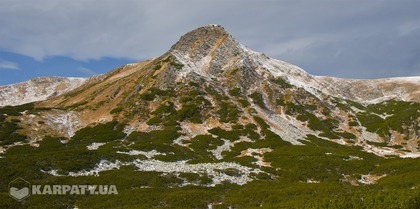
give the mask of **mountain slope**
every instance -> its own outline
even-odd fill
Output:
[[[325,93],[337,97],[344,98],[363,103],[379,103],[388,100],[395,99],[401,101],[407,101],[420,102],[420,77],[409,77],[393,78],[369,80],[356,80],[327,77],[316,77],[320,89]]]
[[[362,208],[384,208],[413,207],[420,202],[416,198],[420,185],[418,159],[412,159],[420,156],[419,143],[420,106],[410,94],[416,91],[417,82],[401,81],[407,85],[394,100],[378,101],[395,90],[386,88],[388,81],[366,81],[374,90],[365,87],[366,94],[346,85],[362,85],[356,81],[344,81],[334,85],[340,79],[316,77],[295,66],[252,51],[238,43],[219,25],[201,27],[186,34],[166,53],[155,59],[119,67],[106,74],[92,78],[71,92],[40,102],[0,109],[0,140],[2,148],[0,158],[0,177],[8,180],[21,176],[40,183],[55,182],[93,184],[116,184],[121,192],[118,196],[75,197],[68,196],[56,197],[55,201],[69,207],[108,208],[120,203],[127,208],[203,208],[208,207],[325,208],[357,207]],[[55,205],[44,197],[28,199],[25,204]],[[7,200],[7,194],[0,190],[0,201],[9,208],[17,205]],[[376,89],[385,86],[386,93]],[[365,103],[364,98],[374,100]]]
[[[82,85],[87,79],[83,78],[72,78],[50,77],[43,78],[34,78],[28,81],[12,85],[0,86],[0,106],[10,106],[19,105],[27,103],[45,100],[68,92]]]
[[[346,80],[333,78],[312,76],[296,66],[267,57],[263,54],[254,52],[239,44],[220,26],[211,25],[196,29],[186,34],[166,53],[158,58],[140,63],[123,66],[97,79],[87,83],[71,93],[38,104],[39,107],[55,107],[66,108],[72,110],[53,110],[38,119],[47,119],[46,125],[40,128],[53,135],[70,137],[79,129],[96,122],[109,122],[116,119],[127,124],[126,129],[132,131],[140,130],[149,131],[155,128],[147,123],[157,110],[168,104],[174,105],[175,111],[182,111],[187,107],[197,111],[198,122],[192,121],[182,124],[184,132],[194,126],[199,126],[203,133],[220,126],[230,127],[240,119],[240,125],[257,124],[254,117],[260,117],[269,124],[271,130],[284,140],[294,144],[301,144],[300,141],[312,135],[344,144],[357,144],[377,154],[392,153],[404,156],[418,156],[418,143],[419,139],[417,103],[409,103],[416,100],[419,87],[416,78],[409,79],[366,80]],[[372,112],[370,107],[385,105],[381,100],[394,98],[408,101],[395,100],[393,110],[397,113]],[[406,151],[415,152],[409,154],[402,150],[372,147],[371,143],[385,143],[390,146],[403,146]],[[405,110],[414,120],[395,120],[396,115],[402,115]],[[228,120],[219,121],[225,117],[222,113],[228,111],[236,113]],[[195,104],[191,104],[182,96],[192,95],[189,100],[203,100]],[[63,122],[60,118],[67,118],[71,127],[62,126]],[[32,131],[30,135],[42,138],[38,131]],[[402,109],[397,106],[408,106],[410,109]],[[186,132],[187,138],[195,137]],[[389,88],[398,84],[400,88]],[[356,103],[363,100],[363,104]]]

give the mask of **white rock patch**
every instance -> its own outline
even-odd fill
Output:
[[[215,149],[214,150],[210,150],[210,151],[217,160],[219,160],[223,159],[222,152],[226,151],[230,151],[232,149],[230,148],[234,146],[234,144],[233,143],[225,139],[221,139],[224,141],[224,144],[220,146],[219,146]]]
[[[363,184],[376,184],[378,180],[386,176],[386,174],[385,174],[381,176],[371,175],[362,175],[360,179],[357,181]]]
[[[107,143],[92,143],[92,144],[87,146],[87,149],[90,150],[96,150],[100,147],[106,144]]]
[[[149,152],[135,150],[131,150],[128,152],[117,151],[117,153],[121,154],[125,154],[133,156],[139,155],[143,155],[147,157],[149,159],[153,158],[154,156],[161,155],[166,155],[165,153],[161,153],[156,151],[156,150],[149,151]]]
[[[120,161],[110,162],[102,159],[92,170],[84,170],[77,172],[69,172],[67,176],[99,176],[100,172],[118,169],[122,166],[133,165],[137,167],[138,171],[149,171],[167,173],[191,173],[206,174],[212,178],[212,183],[205,186],[213,186],[227,182],[240,185],[243,185],[253,180],[249,175],[254,174],[263,173],[260,169],[251,168],[237,164],[232,162],[210,163],[188,164],[187,161],[166,162],[152,159],[146,160],[141,160],[137,159],[136,161],[124,163]],[[222,172],[227,169],[235,169],[239,175],[232,176]],[[46,172],[54,176],[60,176],[55,169],[50,171]]]

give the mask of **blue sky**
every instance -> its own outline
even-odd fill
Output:
[[[201,0],[175,0],[171,1],[131,0],[38,0],[34,1],[22,0],[0,0],[0,85],[15,83],[39,76],[61,76],[84,77],[107,72],[123,64],[140,61],[159,56],[165,52],[185,33],[200,26],[210,24],[220,24],[240,42],[256,51],[263,52],[272,57],[290,62],[303,68],[311,74],[350,78],[377,78],[401,76],[420,76],[420,7],[420,1],[416,0],[310,0],[222,0],[207,1]]]
[[[0,52],[1,61],[0,59],[0,85],[15,83],[28,80],[34,77],[54,76],[75,77],[86,77],[107,72],[117,67],[135,61],[128,59],[104,58],[96,60],[79,61],[65,56],[52,56],[44,58],[42,61],[38,61],[32,58],[27,56],[9,52],[3,52]]]

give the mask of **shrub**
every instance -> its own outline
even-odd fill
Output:
[[[29,103],[25,104],[16,106],[9,106],[1,107],[0,110],[0,115],[4,115],[5,114],[9,116],[19,116],[23,115],[20,113],[23,112],[27,110],[33,110],[34,108],[34,103]]]
[[[229,94],[232,96],[239,96],[241,92],[241,89],[236,87],[237,88],[232,88],[234,89],[229,90]]]
[[[162,65],[158,64],[154,66],[153,69],[153,70],[157,71],[155,70],[160,70],[161,68],[161,66]]]
[[[25,140],[26,138],[26,136],[22,135],[17,132],[20,128],[17,124],[16,122],[0,122],[0,145],[8,145],[12,144],[16,142],[20,142]]]
[[[262,94],[257,92],[255,92],[250,95],[250,96],[255,104],[257,104],[260,108],[264,109],[268,109],[267,108],[264,102]]]
[[[274,79],[271,79],[272,82],[278,85],[282,88],[286,89],[287,88],[292,88],[293,86],[284,79],[280,77],[278,77]]]
[[[84,146],[86,146],[94,142],[107,142],[124,138],[126,136],[123,132],[124,125],[117,122],[118,121],[113,121],[105,124],[99,124],[95,126],[91,127],[87,127],[77,131],[68,144],[71,146],[79,147]]]
[[[170,65],[175,67],[175,68],[179,70],[183,68],[185,66],[183,64],[175,62],[176,61],[172,61],[170,64]]]
[[[234,123],[237,122],[239,115],[240,112],[235,105],[234,105],[230,102],[221,101],[220,108],[217,112],[219,114],[221,123],[222,122],[230,122]]]
[[[123,107],[117,107],[115,108],[110,111],[110,114],[119,114],[123,109]]]

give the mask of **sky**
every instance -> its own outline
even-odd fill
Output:
[[[185,33],[198,27],[210,24],[220,24],[239,42],[255,51],[262,52],[271,57],[292,63],[315,75],[362,79],[411,76],[420,76],[420,1],[416,0],[252,0],[73,0],[0,0],[0,85],[4,85],[24,81],[34,77],[49,76],[86,77],[107,72],[124,64],[146,60],[163,54]]]

